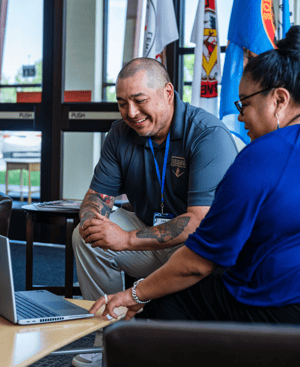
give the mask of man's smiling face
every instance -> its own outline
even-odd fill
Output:
[[[150,85],[146,71],[140,70],[132,76],[123,79],[119,78],[116,85],[116,91],[119,110],[124,121],[141,136],[150,136],[160,144],[167,136],[172,121],[174,108],[174,90],[172,84],[168,83],[162,88],[156,88]]]

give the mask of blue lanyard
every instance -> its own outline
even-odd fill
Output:
[[[164,159],[163,170],[162,174],[162,178],[160,178],[160,172],[159,168],[155,155],[152,143],[151,137],[148,137],[149,145],[151,149],[154,159],[156,170],[157,175],[161,188],[161,214],[163,214],[163,209],[164,205],[163,201],[164,201],[163,193],[164,191],[164,187],[165,181],[166,171],[168,156],[170,141],[170,132],[169,132],[167,137],[166,144]]]

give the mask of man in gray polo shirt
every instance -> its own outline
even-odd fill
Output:
[[[165,263],[176,249],[180,247],[190,234],[194,232],[208,211],[213,200],[216,187],[235,158],[237,150],[230,132],[220,120],[204,110],[182,102],[174,89],[167,72],[162,64],[153,59],[139,58],[128,63],[119,73],[116,86],[117,99],[122,119],[114,122],[104,142],[100,160],[95,169],[91,184],[83,201],[80,212],[80,224],[75,230],[73,236],[73,245],[76,261],[79,282],[84,299],[95,300],[107,293],[115,293],[123,289],[121,270],[136,278],[145,277]],[[116,196],[126,193],[134,212],[119,209],[110,215]],[[92,361],[85,366],[94,366]]]

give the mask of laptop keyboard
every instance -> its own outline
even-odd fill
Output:
[[[21,294],[15,294],[15,295],[17,314],[17,318],[20,319],[31,319],[49,317],[53,316],[57,316],[57,314],[47,309],[31,300],[28,299]]]

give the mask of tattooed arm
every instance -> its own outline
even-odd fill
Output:
[[[89,189],[86,194],[82,203],[79,214],[81,222],[87,219],[96,218],[95,213],[97,213],[108,218],[109,216],[115,200],[115,197],[110,196],[99,193],[91,189]]]
[[[89,189],[86,194],[82,203],[79,214],[80,220],[80,224],[81,230],[86,220],[87,221],[97,217],[96,213],[104,217],[108,218],[109,216],[115,200],[115,197],[110,196],[99,193],[93,190]]]
[[[163,224],[154,227],[150,227],[132,232],[130,240],[129,250],[137,249],[144,250],[152,250],[166,248],[185,242],[190,234],[194,232],[207,213],[210,207],[206,206],[192,206],[187,208],[187,213],[179,216]]]
[[[117,225],[106,218],[102,220],[97,218],[92,219],[85,224],[84,229],[84,238],[87,243],[91,243],[92,247],[100,247],[104,249],[110,249],[116,251],[126,251],[124,250],[134,251],[151,250],[167,248],[185,242],[189,235],[194,232],[208,211],[210,207],[198,207],[194,206],[188,208],[186,213],[177,217],[166,223],[157,226],[126,232]]]

